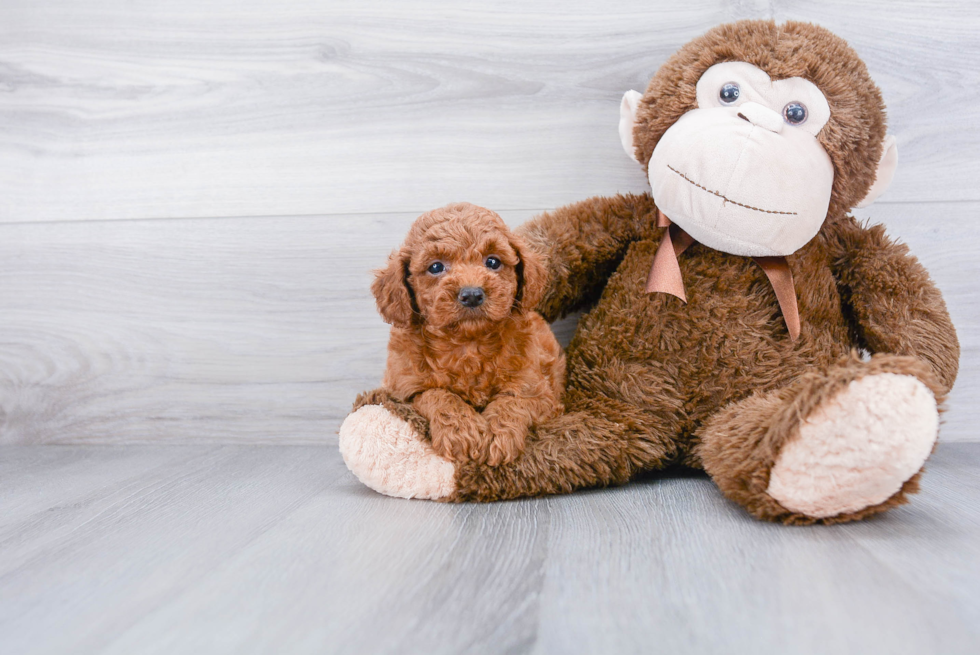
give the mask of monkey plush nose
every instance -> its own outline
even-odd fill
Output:
[[[483,289],[479,287],[464,287],[459,291],[458,300],[461,304],[469,308],[473,308],[481,306],[485,299],[485,294]]]
[[[743,119],[748,121],[753,124],[775,133],[781,132],[784,122],[780,114],[773,110],[758,103],[752,102],[746,102],[737,107],[739,111],[738,116]]]

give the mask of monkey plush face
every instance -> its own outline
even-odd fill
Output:
[[[720,251],[747,256],[780,256],[792,254],[817,235],[833,204],[847,210],[863,197],[854,195],[860,189],[866,204],[886,188],[898,159],[893,140],[884,141],[884,117],[879,94],[857,56],[838,38],[819,27],[791,22],[782,27],[766,21],[747,21],[717,28],[680,51],[655,77],[644,97],[632,90],[623,98],[620,132],[627,154],[645,164],[657,206],[696,240]],[[748,44],[740,54],[732,43]],[[848,89],[848,84],[865,85],[867,89]],[[754,39],[741,38],[746,31],[754,32]],[[871,166],[860,167],[870,154]]]
[[[685,114],[661,137],[647,169],[658,207],[701,243],[718,250],[748,256],[788,255],[803,246],[816,234],[826,217],[834,176],[832,161],[815,137],[831,116],[827,102],[817,85],[797,77],[772,82],[766,73],[746,62],[724,62],[710,67],[697,82],[697,106]]]

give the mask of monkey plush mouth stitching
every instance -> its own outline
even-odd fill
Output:
[[[734,204],[738,206],[765,213],[787,215],[797,215],[797,212],[792,212],[769,210],[762,209],[744,204],[730,199],[718,192],[707,188],[695,182],[682,173],[678,171],[668,164],[667,167],[673,172],[688,182],[696,187],[721,198],[727,202]]]

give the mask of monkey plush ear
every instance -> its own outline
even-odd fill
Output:
[[[530,248],[518,237],[511,236],[511,245],[517,253],[519,260],[517,266],[518,286],[514,306],[515,310],[527,310],[532,311],[536,309],[543,297],[547,280],[547,272],[540,256],[537,252]]]
[[[877,168],[875,180],[864,198],[857,204],[858,208],[868,206],[887,190],[893,179],[898,164],[897,142],[895,136],[887,135],[883,143],[883,152]]]
[[[377,307],[384,321],[396,327],[408,328],[411,324],[413,314],[416,313],[413,292],[407,279],[409,274],[408,268],[409,260],[404,254],[397,251],[390,254],[386,268],[375,270],[375,279],[371,288],[376,300]]]
[[[634,90],[630,90],[625,93],[621,102],[619,128],[619,132],[622,144],[626,152],[633,160],[638,162],[635,152],[633,137],[633,132],[637,111],[642,94]]]

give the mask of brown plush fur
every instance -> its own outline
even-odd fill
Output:
[[[644,294],[645,282],[663,231],[656,226],[656,206],[649,194],[592,198],[536,218],[519,230],[526,243],[544,255],[548,281],[539,309],[548,321],[598,301],[581,321],[569,349],[565,413],[535,427],[521,458],[495,469],[472,462],[458,463],[456,501],[484,501],[567,492],[580,488],[625,483],[638,473],[677,463],[705,469],[725,495],[761,519],[807,524],[818,519],[786,510],[766,493],[771,469],[782,445],[797,437],[799,423],[851,381],[879,371],[917,376],[942,402],[956,378],[960,346],[941,295],[920,263],[878,227],[863,227],[845,213],[864,196],[873,182],[886,129],[881,97],[859,58],[842,40],[822,28],[806,24],[747,21],[719,27],[686,45],[658,71],[642,100],[634,136],[640,161],[646,163],[662,133],[695,103],[695,82],[715,62],[738,60],[750,62],[777,78],[801,76],[817,84],[827,97],[833,115],[818,137],[834,164],[835,178],[829,212],[820,234],[787,259],[795,277],[802,331],[797,342],[790,339],[770,283],[753,260],[693,245],[679,257],[688,304],[668,294]],[[917,489],[917,475],[885,502],[858,512],[820,519],[823,524],[857,519],[900,504]],[[413,406],[385,398],[384,405],[416,426],[422,425]],[[383,394],[359,397],[358,404],[382,401]],[[878,354],[863,362],[856,351]]]
[[[531,425],[561,413],[560,397],[564,386],[564,356],[547,323],[532,308],[540,301],[545,278],[538,256],[513,235],[496,213],[462,202],[423,214],[413,225],[402,248],[391,255],[387,267],[378,271],[373,289],[381,315],[393,325],[388,350],[388,362],[383,383],[394,399],[410,403],[427,420],[434,450],[451,460],[471,460],[495,466],[518,458]],[[486,299],[479,307],[466,307],[458,298],[463,287],[483,290]],[[444,264],[445,271],[435,275],[426,270],[435,260]],[[494,271],[485,264],[493,256],[501,265]]]

